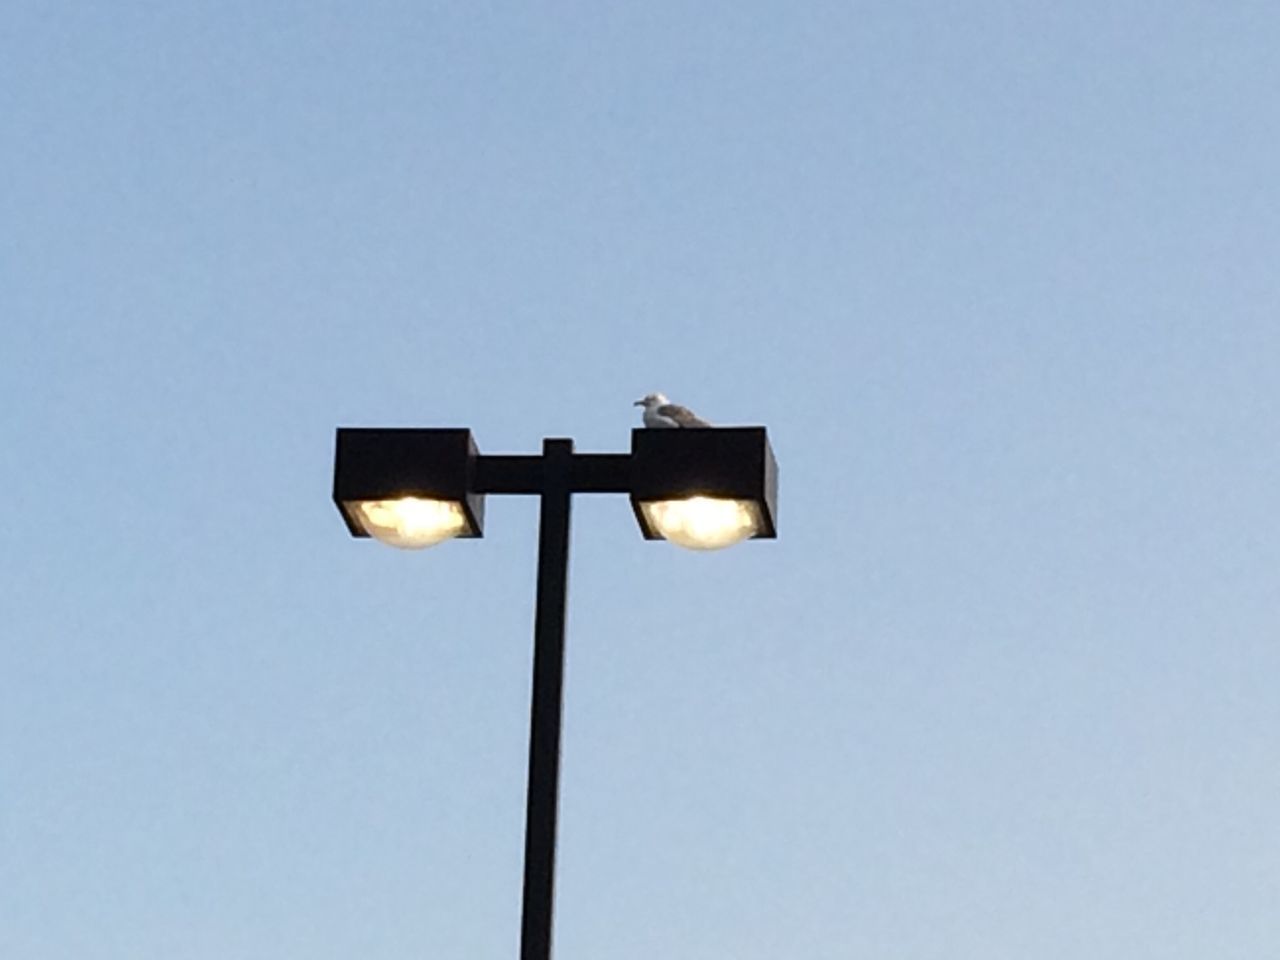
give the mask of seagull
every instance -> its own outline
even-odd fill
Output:
[[[647,428],[699,428],[712,427],[710,423],[699,417],[686,407],[670,403],[665,395],[658,393],[652,393],[639,400],[635,401],[634,405],[644,407],[643,422]]]

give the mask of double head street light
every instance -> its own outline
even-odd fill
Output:
[[[482,538],[485,496],[523,494],[541,498],[521,936],[521,960],[550,960],[560,751],[570,507],[574,493],[627,494],[645,540],[664,540],[692,550],[716,550],[749,539],[776,538],[776,465],[764,427],[633,430],[629,454],[576,454],[572,439],[545,439],[541,455],[481,455],[468,429],[337,429],[333,498],[351,534],[407,549],[425,548],[452,538]]]

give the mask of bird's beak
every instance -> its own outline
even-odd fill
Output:
[[[644,400],[638,400],[633,403],[633,405],[638,406],[643,406],[645,402]]]

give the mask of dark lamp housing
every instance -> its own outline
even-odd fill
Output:
[[[776,464],[764,427],[739,427],[735,428],[636,429],[632,432],[630,497],[645,539],[666,539],[690,549],[718,549],[748,538],[776,539]]]
[[[415,548],[429,546],[452,537],[482,537],[484,496],[474,492],[475,463],[478,453],[469,429],[340,428],[337,433],[333,497],[351,533],[357,537],[373,537],[396,547]]]

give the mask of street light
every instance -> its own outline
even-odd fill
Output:
[[[430,546],[456,536],[480,537],[483,514],[483,496],[473,491],[474,464],[478,454],[468,429],[339,429],[336,452],[334,498],[351,533],[358,537],[372,537],[393,546],[412,549]]]
[[[722,549],[748,538],[776,538],[776,465],[764,427],[730,428],[633,430],[630,454],[577,454],[570,439],[544,439],[542,455],[480,455],[468,429],[337,429],[333,498],[351,534],[408,549],[425,548],[455,537],[481,538],[485,495],[536,495],[541,499],[520,960],[550,959],[559,771],[570,506],[573,493],[627,494],[644,537],[696,550]]]
[[[646,539],[665,539],[688,549],[705,550],[725,548],[750,537],[773,538],[776,491],[776,465],[763,427],[715,429],[634,430],[632,436],[631,502]]]

